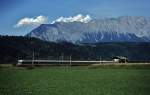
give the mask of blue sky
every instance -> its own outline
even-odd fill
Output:
[[[110,17],[129,16],[141,16],[150,17],[150,11],[149,13],[150,5],[150,0],[0,0],[0,25],[0,35],[24,35],[29,32],[34,28],[33,26],[29,27],[14,27],[17,23],[17,22],[23,18],[27,17],[30,18],[36,17],[41,15],[44,16],[48,17],[49,22],[50,22],[60,17],[61,16],[65,16],[65,17],[69,16],[73,16],[78,14],[89,15],[93,18],[101,18]]]

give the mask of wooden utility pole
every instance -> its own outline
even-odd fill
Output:
[[[62,54],[62,62],[64,59],[64,54]]]
[[[62,53],[59,59],[59,62],[60,64],[63,63],[63,58],[64,60],[63,54],[64,53]]]
[[[72,61],[72,56],[70,54],[70,66],[72,65],[71,61],[72,63],[71,59]]]
[[[99,62],[101,65],[101,55],[100,58],[100,62]]]
[[[34,52],[33,50],[32,59],[32,68],[34,64],[34,60],[35,54],[34,56]]]

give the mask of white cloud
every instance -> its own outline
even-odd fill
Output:
[[[20,20],[18,22],[15,26],[15,27],[28,26],[36,26],[42,24],[44,24],[48,22],[48,18],[44,16],[40,15],[42,16],[38,16],[34,18],[29,18],[27,17]]]
[[[92,18],[88,15],[84,16],[80,14],[77,15],[77,16],[63,17],[61,17],[52,22],[52,24],[56,22],[76,22],[74,21],[78,22],[81,22],[86,23],[90,21],[91,21]]]
[[[15,27],[30,26],[37,26],[41,24],[45,24],[48,23],[48,18],[44,16],[41,15],[33,18],[30,18],[26,17],[18,21],[16,25],[15,26]],[[75,16],[65,17],[61,17],[52,22],[52,24],[56,22],[75,22],[76,21],[77,22],[81,22],[86,23],[90,21],[91,21],[92,18],[88,15],[84,16],[80,14],[79,14]]]

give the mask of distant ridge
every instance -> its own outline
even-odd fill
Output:
[[[115,18],[99,19],[95,19],[90,21],[86,23],[78,22],[77,21],[73,22],[56,22],[52,24],[43,24],[33,30],[28,34],[26,36],[30,37],[34,37],[39,38],[39,39],[48,41],[57,42],[63,41],[75,43],[90,43],[109,42],[150,42],[150,19],[149,17],[127,16],[123,16],[121,17]]]

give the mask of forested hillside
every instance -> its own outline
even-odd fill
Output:
[[[87,44],[81,44],[75,45],[71,43],[64,42],[56,43],[43,41],[35,38],[31,38],[18,36],[0,36],[0,63],[13,63],[17,62],[18,59],[32,59],[32,55],[34,51],[35,57],[35,59],[59,59],[63,58],[60,56],[64,56],[64,59],[69,59],[70,54],[71,55],[73,60],[99,60],[100,56],[103,60],[112,60],[112,57],[117,56],[126,56],[130,60],[149,61],[150,59],[150,43],[145,43],[147,42],[141,43],[143,42],[137,43],[130,43],[126,42],[114,43],[107,43]]]

